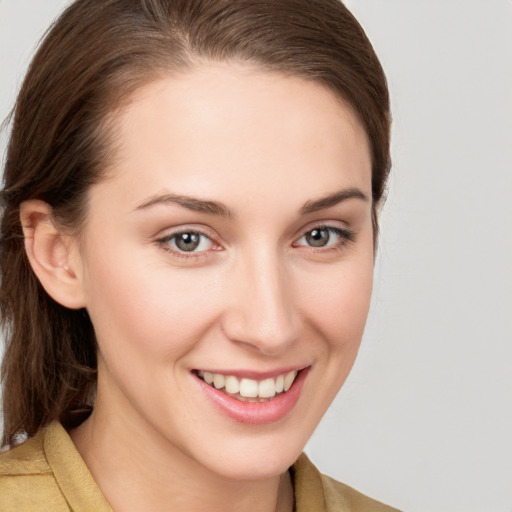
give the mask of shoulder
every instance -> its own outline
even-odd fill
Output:
[[[35,510],[39,512],[50,511],[65,511],[70,510],[62,499],[51,468],[46,458],[44,450],[44,429],[34,437],[20,445],[10,450],[0,454],[0,511],[5,512],[31,510]]]
[[[324,475],[321,475],[325,498],[326,503],[330,505],[329,510],[345,510],[339,506],[346,503],[348,506],[347,510],[358,512],[398,512],[398,510],[375,500],[344,484]]]
[[[326,512],[398,512],[397,510],[373,499],[342,483],[320,473],[307,457],[303,453],[291,469],[294,482],[297,512],[304,512],[311,510]]]
[[[22,444],[12,449],[0,454],[0,477],[11,476],[18,476],[38,474],[47,474],[52,472],[44,454],[43,441],[43,436],[40,431],[36,436],[26,441]]]

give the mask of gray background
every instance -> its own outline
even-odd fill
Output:
[[[512,103],[512,1],[506,0],[351,0],[346,2],[368,33],[387,72],[393,103],[393,169],[388,200],[383,215],[372,310],[359,358],[349,380],[306,449],[323,471],[374,497],[411,512],[512,512]],[[0,0],[0,119],[6,116],[39,37],[66,0]],[[0,147],[4,153],[5,135]]]

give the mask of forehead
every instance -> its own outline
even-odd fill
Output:
[[[225,185],[255,192],[264,188],[296,189],[300,196],[330,193],[334,187],[355,186],[369,191],[371,181],[371,157],[366,133],[350,107],[320,83],[263,71],[244,65],[219,63],[204,65],[183,74],[162,77],[138,89],[115,119],[116,147],[113,170],[118,179],[138,184],[133,191],[159,193],[164,189],[208,197],[217,193],[222,194]]]

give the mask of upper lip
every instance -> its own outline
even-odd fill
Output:
[[[227,376],[234,376],[240,379],[247,378],[259,381],[269,378],[274,378],[280,375],[284,375],[292,371],[296,371],[298,372],[310,366],[311,365],[298,365],[282,367],[277,369],[265,371],[258,371],[246,369],[224,369],[198,368],[194,369],[194,373],[200,371],[221,374]]]

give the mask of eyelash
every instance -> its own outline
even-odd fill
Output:
[[[193,234],[205,238],[210,241],[213,246],[217,245],[208,235],[198,230],[191,229],[187,230],[182,230],[163,237],[156,240],[157,244],[160,245],[163,250],[179,258],[188,259],[192,258],[197,259],[206,257],[208,252],[213,249],[202,251],[183,251],[178,248],[173,248],[170,244],[171,241],[176,239],[178,236],[186,234]],[[218,250],[217,248],[212,250]]]
[[[355,232],[350,230],[328,225],[320,225],[311,228],[302,235],[293,245],[295,247],[306,247],[307,249],[316,253],[323,252],[339,251],[355,241]],[[156,242],[164,250],[169,253],[180,258],[187,259],[193,258],[195,259],[207,257],[207,253],[212,250],[217,251],[220,249],[212,249],[201,251],[183,251],[178,248],[173,248],[170,244],[171,241],[176,239],[179,235],[191,234],[208,239],[213,246],[221,247],[213,241],[210,236],[198,230],[191,229],[189,230],[182,230],[163,237],[156,240]],[[334,234],[339,237],[338,241],[331,245],[316,247],[297,243],[315,230],[320,231],[328,231],[329,236]]]
[[[309,234],[315,231],[327,231],[331,237],[331,235],[335,235],[339,237],[338,241],[331,245],[316,247],[308,245],[298,245],[301,247],[306,247],[310,250],[317,252],[324,252],[334,250],[341,250],[355,241],[355,232],[350,230],[328,225],[320,225],[312,228],[305,232],[299,240],[299,241],[306,237]],[[293,245],[297,247],[297,242]]]

